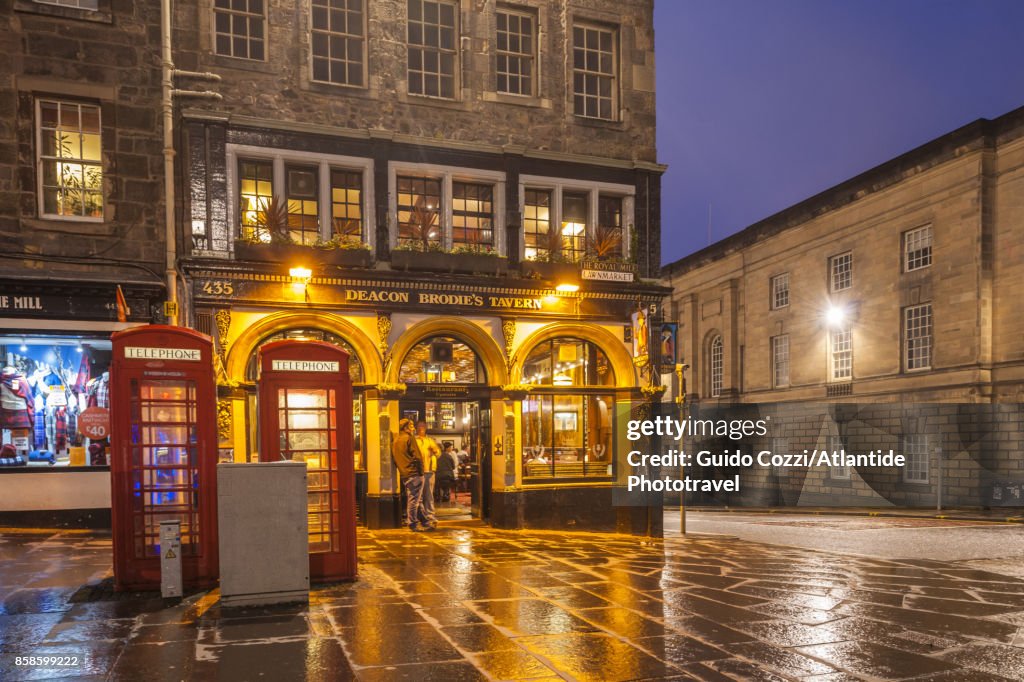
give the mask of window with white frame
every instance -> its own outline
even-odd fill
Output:
[[[39,211],[41,216],[90,220],[103,220],[104,213],[102,148],[100,110],[98,105],[69,101],[42,99],[37,101],[37,160],[39,191]]]
[[[931,224],[904,232],[903,237],[904,271],[909,272],[930,266],[932,262],[933,233]]]
[[[581,23],[573,25],[573,99],[575,115],[588,118],[611,120],[616,119],[616,80],[617,62],[616,29],[604,26]]]
[[[407,47],[407,67],[408,89],[410,94],[453,99],[455,95],[458,52],[456,25],[457,8],[455,2],[424,0],[408,0]]]
[[[500,172],[413,163],[394,163],[389,166],[389,178],[394,214],[391,222],[394,245],[401,250],[431,251],[488,252],[503,254],[503,246],[497,237],[502,234],[504,203],[504,174]]]
[[[711,340],[709,351],[709,360],[710,376],[709,381],[711,397],[720,397],[722,393],[724,373],[724,345],[721,335],[717,335]]]
[[[214,51],[219,55],[246,59],[265,60],[266,4],[266,0],[214,0]]]
[[[847,252],[829,258],[830,286],[830,292],[836,292],[842,291],[852,287],[852,252]]]
[[[366,44],[364,0],[311,0],[311,28],[312,80],[350,86],[363,86]]]
[[[830,458],[845,457],[844,446],[840,437],[835,435],[828,435],[826,441],[826,448]],[[829,478],[844,480],[851,477],[850,467],[843,465],[833,465],[829,467]]]
[[[788,306],[790,301],[789,272],[773,276],[770,281],[771,287],[771,309],[779,309]]]
[[[528,9],[502,7],[496,12],[497,32],[496,36],[497,80],[496,88],[499,93],[528,96],[534,95],[536,35],[536,14]]]
[[[267,243],[282,241],[308,245],[326,242],[373,243],[372,231],[365,228],[373,223],[367,213],[373,201],[364,189],[373,185],[366,180],[372,172],[372,160],[315,153],[299,153],[251,146],[228,144],[229,185],[232,189],[231,204],[238,218],[238,236],[241,240]]]
[[[852,344],[852,330],[849,326],[830,330],[829,336],[830,380],[836,381],[852,380],[853,349]]]
[[[906,434],[903,439],[903,453],[906,459],[903,471],[904,481],[912,483],[928,483],[930,462],[929,441],[927,434]]]
[[[932,307],[931,302],[919,305],[904,308],[903,322],[904,354],[904,365],[907,371],[926,369],[931,368],[932,358],[933,326],[932,321]]]
[[[34,0],[37,4],[54,5],[92,11],[98,10],[98,0]]]
[[[565,179],[522,175],[521,180],[521,201],[524,238],[522,256],[528,260],[564,262],[581,262],[585,257],[608,260],[631,257],[629,250],[630,232],[633,226],[634,190],[632,186],[607,183],[586,183]]]
[[[787,387],[790,382],[790,358],[789,335],[785,334],[771,337],[772,364],[773,388]]]

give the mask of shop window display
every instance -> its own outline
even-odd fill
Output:
[[[109,385],[110,343],[108,339],[46,336],[0,337],[0,424],[2,443],[0,466],[76,466],[108,464]]]
[[[522,403],[523,461],[524,482],[549,480],[553,478],[566,479],[608,477],[613,474],[614,410],[614,395],[600,389],[614,385],[614,379],[608,358],[596,345],[579,339],[561,338],[541,343],[531,352],[524,363],[523,381],[536,387]]]
[[[461,341],[452,337],[439,336],[429,338],[415,345],[404,358],[399,373],[400,382],[432,384],[445,383],[473,384],[486,382],[486,374],[478,356],[473,349]]]

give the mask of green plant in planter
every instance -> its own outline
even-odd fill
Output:
[[[542,236],[540,249],[543,250],[528,260],[544,263],[571,263],[572,261],[562,253],[563,239],[560,230],[549,227],[549,231]]]
[[[599,226],[586,239],[587,252],[598,260],[605,261],[610,261],[616,258],[622,258],[622,234],[621,229],[613,226]]]
[[[424,252],[440,250],[439,227],[439,209],[426,207],[424,196],[419,196],[415,201],[407,223],[400,225],[399,236],[400,246],[407,245],[414,245],[413,248],[403,250],[423,251]]]
[[[253,244],[293,244],[294,242],[289,232],[288,225],[288,211],[287,204],[274,196],[259,210],[255,212],[255,222],[248,225],[243,225],[242,233],[237,240],[242,243]]]
[[[475,247],[470,245],[461,245],[454,248],[450,253],[458,255],[478,255],[492,257],[499,257],[499,253],[492,247],[488,245],[486,246]]]

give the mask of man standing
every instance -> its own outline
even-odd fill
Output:
[[[415,441],[419,455],[424,465],[424,477],[423,504],[426,513],[429,518],[434,518],[434,494],[435,474],[437,467],[437,458],[440,453],[440,449],[436,441],[427,434],[427,423],[421,420],[417,423]]]
[[[405,488],[407,501],[406,522],[409,529],[414,532],[420,530],[420,523],[422,519],[424,529],[433,530],[436,525],[432,515],[428,516],[425,512],[422,501],[424,490],[423,463],[419,456],[415,443],[415,431],[412,420],[402,419],[399,423],[399,431],[393,443],[392,454],[399,472],[402,483]]]

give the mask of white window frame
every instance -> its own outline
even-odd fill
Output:
[[[834,293],[846,290],[851,289],[853,285],[853,260],[852,251],[848,251],[831,256],[828,260],[829,270],[829,286],[830,292]],[[846,265],[845,270],[837,271],[837,266],[845,261]],[[845,278],[845,285],[841,286],[840,278]]]
[[[584,240],[586,244],[592,238],[597,227],[598,213],[598,199],[601,194],[620,197],[623,201],[622,214],[622,258],[629,259],[632,255],[630,251],[632,230],[635,224],[635,187],[630,185],[601,182],[588,182],[548,176],[528,175],[521,175],[518,191],[518,210],[521,216],[525,211],[525,191],[531,189],[551,191],[552,195],[550,211],[550,229],[561,229],[562,219],[562,196],[564,192],[587,194],[587,231]],[[519,244],[519,259],[525,259],[525,236],[521,225]]]
[[[575,117],[588,120],[603,121],[619,121],[621,117],[620,106],[620,95],[621,27],[616,24],[605,24],[580,18],[571,23],[568,43],[570,68],[568,89],[570,98],[569,109]],[[575,64],[575,28],[586,30],[606,32],[611,33],[612,53],[612,69],[610,74],[582,69],[576,69]],[[575,76],[577,72],[581,72],[585,75],[593,75],[599,78],[611,78],[610,117],[592,116],[576,112],[575,101],[577,94],[575,87]]]
[[[229,199],[228,236],[229,248],[233,248],[239,232],[239,189],[238,164],[240,159],[271,161],[273,165],[273,194],[284,202],[286,195],[286,165],[318,166],[318,203],[321,239],[330,239],[332,206],[330,169],[343,169],[362,173],[362,206],[364,241],[373,250],[376,245],[376,223],[372,159],[310,152],[301,152],[256,146],[228,143],[226,147],[226,162]]]
[[[217,49],[217,38],[218,34],[216,22],[218,13],[222,12],[231,17],[241,14],[250,16],[249,11],[241,12],[231,9],[216,7],[215,0],[211,0],[209,6],[211,10],[211,17],[210,32],[211,40],[210,51],[214,55],[231,59],[239,59],[254,62],[267,62],[269,58],[269,24],[268,20],[269,0],[264,0],[261,19],[262,23],[262,29],[263,57],[259,58],[220,53]],[[227,35],[234,36],[233,32]]]
[[[773,388],[784,388],[790,385],[791,356],[790,351],[790,339],[789,334],[780,334],[770,338],[771,352],[771,360],[772,384]],[[785,374],[783,378],[780,374],[780,369],[783,365],[785,369]],[[782,364],[783,358],[779,357],[784,349],[784,365]]]
[[[313,20],[312,16],[313,8],[312,2],[309,5],[309,77],[311,82],[363,90],[368,89],[368,64],[369,50],[368,45],[369,41],[368,28],[369,0],[362,0],[362,33],[358,36],[351,34],[345,34],[313,28]],[[331,80],[320,80],[315,78],[314,71],[313,33],[325,33],[330,36],[336,35],[348,38],[358,37],[362,39],[362,84],[342,83]],[[330,62],[330,57],[315,57],[319,58],[325,58]]]
[[[712,338],[708,348],[709,386],[709,392],[711,397],[716,398],[721,396],[724,385],[724,341],[721,334],[716,334]]]
[[[932,265],[934,257],[934,233],[932,225],[928,224],[905,231],[902,235],[902,255],[904,272],[911,272],[927,268]],[[923,239],[919,240],[919,235],[927,234],[927,257],[914,258],[914,263],[911,262],[911,248],[912,240],[922,242],[914,245],[919,247],[916,251],[924,248]]]
[[[928,434],[904,434],[902,439],[903,453],[906,458],[906,462],[903,468],[903,479],[905,483],[924,484],[930,483],[930,439]]]
[[[504,96],[527,98],[537,97],[539,92],[538,74],[539,70],[539,50],[540,22],[538,9],[526,6],[500,4],[494,12],[527,18],[532,22],[533,32],[531,36],[532,48],[529,54],[531,66],[530,79],[530,91],[526,93],[516,93],[498,89],[498,76],[497,59],[495,63],[495,78],[494,82],[495,92]],[[503,54],[519,58],[526,56],[527,52],[511,52],[507,50],[501,51],[497,49],[497,30],[495,36],[495,55]]]
[[[852,326],[849,325],[839,329],[828,329],[828,354],[829,360],[828,373],[829,381],[835,383],[847,382],[852,381],[853,375],[854,350],[853,345],[853,333]],[[838,361],[844,358],[848,353],[849,365],[847,373],[838,377],[836,372],[840,364]],[[836,334],[840,333],[848,335],[848,341],[843,343],[848,343],[849,348],[837,349]]]
[[[402,0],[405,26],[404,27],[404,42],[406,50],[405,63],[405,70],[406,84],[405,95],[412,97],[419,97],[447,101],[457,101],[461,99],[463,59],[462,48],[462,33],[461,0],[423,0],[435,2],[439,5],[448,5],[453,7],[455,24],[453,30],[454,45],[452,49],[453,56],[452,95],[448,96],[441,94],[442,89],[440,80],[442,72],[438,69],[438,95],[432,95],[425,93],[413,92],[410,86],[411,81],[410,76],[409,56],[410,50],[415,49],[426,51],[436,50],[440,63],[440,56],[448,51],[438,46],[437,48],[420,43],[413,45],[409,39],[409,28],[412,22],[408,12],[408,0]],[[419,74],[426,74],[425,66],[421,65]],[[424,19],[417,22],[426,25]]]
[[[839,466],[829,466],[829,478],[835,480],[849,480],[851,477],[851,468],[845,465]],[[830,456],[838,452],[842,452],[845,448],[841,438],[837,435],[826,435],[826,449]]]
[[[789,306],[790,302],[790,279],[789,272],[784,272],[771,277],[770,280],[771,298],[770,302],[771,310],[778,310]],[[784,297],[784,302],[780,302],[780,297]]]
[[[38,216],[45,220],[80,222],[101,223],[106,220],[107,204],[107,196],[105,188],[107,171],[102,156],[104,147],[102,106],[98,103],[80,101],[55,97],[37,97],[34,102],[35,114],[34,128],[35,138],[37,205]],[[101,159],[86,159],[78,157],[72,157],[100,167],[101,178],[100,191],[103,215],[99,216],[71,215],[65,215],[45,212],[43,169],[44,163],[53,157],[44,157],[42,153],[42,120],[41,105],[43,101],[58,104],[58,111],[60,105],[66,104],[80,106],[84,105],[96,108],[98,114]]]
[[[934,334],[934,321],[932,303],[928,302],[917,305],[904,307],[902,317],[903,357],[904,368],[906,372],[917,372],[930,370],[933,362]],[[924,365],[912,366],[911,347],[911,314],[927,308],[927,327],[920,325],[913,330],[918,333],[913,340],[918,341],[927,339],[926,352],[923,356],[926,360]]]
[[[504,172],[483,170],[452,166],[418,163],[397,162],[391,161],[388,165],[388,188],[389,196],[388,213],[389,241],[391,248],[396,248],[398,241],[397,179],[400,176],[424,177],[441,180],[441,220],[442,234],[441,247],[446,251],[452,250],[452,182],[463,182],[493,185],[493,223],[494,247],[499,256],[506,256],[507,246],[505,236],[505,196],[506,176]]]

